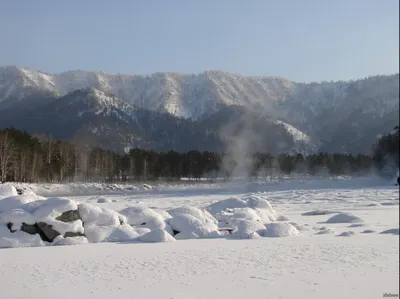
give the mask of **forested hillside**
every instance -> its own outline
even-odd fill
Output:
[[[224,153],[192,151],[181,153],[175,151],[163,152],[158,152],[147,150],[133,149],[128,153],[122,154],[91,147],[82,139],[76,139],[70,142],[55,140],[48,136],[33,136],[27,133],[14,129],[0,130],[0,182],[12,181],[25,182],[62,182],[85,181],[108,182],[148,180],[178,180],[182,178],[197,179],[204,178],[213,179],[228,179],[234,175],[249,179],[258,177],[275,176],[294,173],[308,175],[330,174],[336,175],[364,174],[373,171],[373,162],[372,157],[365,155],[326,154],[322,153],[306,156],[300,154],[294,155],[283,154],[275,156],[262,153],[244,153],[240,159],[236,159],[230,152]]]

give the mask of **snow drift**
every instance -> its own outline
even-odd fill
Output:
[[[118,212],[101,206],[109,200],[100,198],[96,201],[99,205],[87,203],[80,204],[67,198],[45,198],[31,193],[27,195],[16,195],[16,190],[11,186],[1,188],[2,196],[10,195],[0,200],[0,247],[12,247],[54,245],[75,245],[102,242],[168,242],[184,239],[209,238],[219,238],[228,237],[238,239],[256,239],[262,237],[282,237],[295,236],[299,234],[297,228],[289,223],[278,223],[274,221],[285,221],[289,218],[275,211],[264,195],[257,194],[244,196],[240,198],[229,198],[212,204],[204,208],[187,206],[166,210],[157,210],[141,205],[129,206]]]
[[[326,223],[360,223],[364,221],[359,217],[351,213],[340,213],[334,216],[333,216],[326,221]]]

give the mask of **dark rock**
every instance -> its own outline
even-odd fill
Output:
[[[13,227],[13,223],[9,222],[7,224],[7,228],[11,231],[9,232],[13,233],[17,231],[12,228]]]
[[[21,226],[20,230],[26,233],[34,235],[35,234],[39,233],[36,224],[30,225],[32,224],[29,224],[23,223]]]
[[[64,238],[71,237],[85,236],[84,234],[77,232],[67,232],[64,234]]]
[[[180,233],[180,231],[173,230],[173,236],[174,236]]]
[[[60,235],[60,233],[53,229],[52,226],[53,225],[49,225],[43,222],[38,222],[40,223],[36,223],[36,227],[38,228],[39,232],[38,232],[43,241],[52,242],[56,237]]]
[[[64,222],[72,222],[78,220],[82,220],[80,215],[79,210],[71,210],[63,213],[55,219]]]
[[[231,233],[235,230],[232,228],[222,228],[218,229],[218,231],[223,232],[228,232],[229,234],[233,234]]]
[[[29,224],[23,223],[20,229],[22,231],[31,235],[38,234],[43,241],[49,242],[53,242],[56,237],[60,235],[60,233],[54,229],[53,229],[52,225],[47,224],[43,222],[40,222],[33,225]],[[84,234],[77,232],[67,232],[64,234],[64,238],[69,237],[86,236]],[[17,231],[12,229],[13,224],[10,222],[6,224],[11,233]]]

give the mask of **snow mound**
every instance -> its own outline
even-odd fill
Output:
[[[163,219],[168,219],[173,217],[167,212],[167,211],[159,209],[154,209],[154,211],[158,213]]]
[[[155,188],[152,186],[147,184],[143,184],[142,186],[144,190],[149,191],[153,190]]]
[[[299,235],[299,231],[292,224],[279,222],[280,223],[271,223],[266,226],[267,228],[264,234],[265,237],[286,237],[295,236]]]
[[[84,226],[85,234],[85,235],[89,241],[89,242],[94,243],[101,242],[105,240],[110,236],[113,231],[115,227],[107,226],[98,226],[92,223],[90,224],[86,224],[85,222],[85,228]]]
[[[335,233],[335,231],[329,228],[323,227],[322,226],[316,234],[318,235],[331,234]]]
[[[44,246],[45,244],[42,240],[38,234],[33,235],[25,233],[26,232],[19,231],[12,233],[9,231],[7,232],[0,228],[0,248],[8,248],[27,247],[31,247]]]
[[[9,184],[5,183],[7,184],[0,184],[0,199],[3,198],[14,196],[17,196],[18,194],[17,190],[13,185]]]
[[[394,229],[390,229],[380,232],[380,234],[390,234],[399,235],[399,228],[392,228]]]
[[[248,207],[253,208],[267,209],[268,210],[272,212],[274,211],[274,210],[271,204],[266,199],[261,196],[253,195],[248,195],[250,196],[245,196],[243,199],[246,203]]]
[[[369,207],[380,206],[382,205],[379,203],[371,203],[365,206]]]
[[[7,228],[10,233],[15,233],[11,236],[6,236],[8,241],[3,240],[3,245],[7,242],[11,247],[16,242],[21,246],[35,244],[42,245],[34,240],[37,237],[42,240],[48,242],[53,242],[57,236],[76,236],[83,235],[84,231],[83,224],[77,211],[78,206],[74,201],[63,198],[52,198],[44,199],[32,194],[30,195],[24,195],[5,198],[0,201],[1,210],[0,215],[0,226]],[[36,236],[32,239],[25,236],[27,234]]]
[[[133,207],[128,207],[120,211],[120,214],[124,215],[128,224],[136,226],[139,225],[143,225],[147,223],[148,222],[154,221],[158,221],[162,222],[164,221],[164,217],[155,211],[145,206],[131,206]]]
[[[207,210],[203,210],[199,208],[193,207],[187,206],[189,207],[182,207],[171,209],[166,212],[173,217],[180,215],[190,215],[205,223],[219,224],[218,223],[218,222]]]
[[[73,210],[77,210],[78,206],[76,202],[72,200],[64,198],[49,198],[42,200],[28,203],[27,206],[34,209],[33,214],[35,218],[54,217],[60,216],[62,213]],[[37,206],[35,210],[34,206]]]
[[[109,203],[112,201],[110,199],[104,198],[99,198],[97,201],[97,203]]]
[[[232,197],[221,201],[216,202],[208,206],[206,209],[217,219],[219,223],[223,223],[232,218],[257,220],[265,224],[277,220],[278,215],[271,205],[266,199],[261,196],[255,195],[248,195],[241,198]]]
[[[396,206],[400,204],[397,202],[381,202],[383,203],[379,203],[383,206]]]
[[[276,221],[290,221],[290,218],[285,215],[281,214],[280,214],[276,217]]]
[[[334,216],[333,216],[326,221],[326,223],[356,223],[363,222],[363,220],[359,217],[351,213],[341,213]]]
[[[292,225],[300,232],[301,231],[309,231],[310,229],[308,225],[305,225],[294,222],[288,222]]]
[[[261,237],[257,232],[246,230],[236,230],[238,231],[234,231],[230,236],[229,234],[229,238],[234,239],[260,239]]]
[[[11,223],[16,227],[20,227],[23,223],[30,224],[34,224],[36,221],[33,215],[25,210],[20,208],[15,208],[17,209],[13,209],[0,213],[0,223],[7,224],[7,223]]]
[[[71,237],[65,238],[60,238],[60,239],[56,241],[54,245],[60,246],[79,245],[88,244],[89,242],[87,238],[83,236],[76,236],[78,237],[69,238]]]
[[[207,209],[212,215],[220,213],[224,211],[228,211],[231,209],[240,208],[244,208],[248,207],[246,201],[235,197],[234,197],[216,202],[208,206]]]
[[[151,231],[151,229],[144,227],[132,227],[135,232],[136,233],[140,236],[141,236]]]
[[[175,241],[175,238],[171,236],[168,232],[162,229],[157,229],[149,232],[140,237],[139,240],[142,242],[156,243],[157,242],[171,242]]]
[[[172,218],[165,220],[170,225],[174,232],[174,234],[182,233],[182,232],[186,235],[190,235],[191,232],[201,238],[206,238],[210,236],[215,236],[218,232],[218,227],[216,224],[212,223],[203,222],[191,215],[182,214],[184,215],[179,215]]]
[[[365,234],[376,233],[376,231],[369,229],[362,231],[361,233]]]
[[[234,228],[233,233],[238,232],[244,232],[248,231],[252,232],[256,232],[260,234],[264,234],[266,230],[266,226],[264,225],[260,222],[255,220],[249,219],[231,219],[228,223],[228,227],[230,227]]]
[[[363,223],[355,223],[350,225],[347,227],[354,228],[359,227],[363,227],[367,225]]]
[[[246,207],[244,208],[238,208],[232,209],[228,211],[224,211],[213,216],[218,220],[218,222],[220,227],[226,227],[231,219],[246,219],[260,222],[264,224],[272,222],[270,219],[275,219],[273,215],[267,210],[257,209],[253,209]]]
[[[125,242],[132,241],[136,239],[141,235],[128,224],[122,224],[121,226],[114,228],[108,236],[108,237],[103,240],[106,242]]]
[[[350,237],[355,235],[356,233],[353,231],[346,231],[342,233],[336,236],[340,237]]]
[[[112,210],[98,207],[94,205],[87,203],[83,203],[78,206],[78,209],[82,219],[85,225],[105,226],[112,227],[116,227],[122,224],[122,223],[126,223],[126,217]]]
[[[326,215],[335,213],[339,213],[334,211],[329,210],[325,210],[317,209],[319,210],[315,210],[308,212],[302,213],[302,216],[315,216]]]
[[[13,196],[0,199],[0,213],[14,209],[16,209],[21,208],[25,210],[28,206],[25,206],[26,204],[34,202],[42,198],[32,195],[21,195],[17,196]]]

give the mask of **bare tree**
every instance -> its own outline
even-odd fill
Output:
[[[7,174],[9,173],[11,166],[12,158],[14,154],[14,145],[12,141],[9,137],[7,132],[5,133],[0,133],[0,180],[1,182],[5,182],[7,178]]]
[[[71,147],[68,143],[64,142],[60,142],[58,149],[60,159],[59,172],[59,180],[60,182],[64,182],[66,176],[71,168],[73,160],[73,158],[71,152]]]

